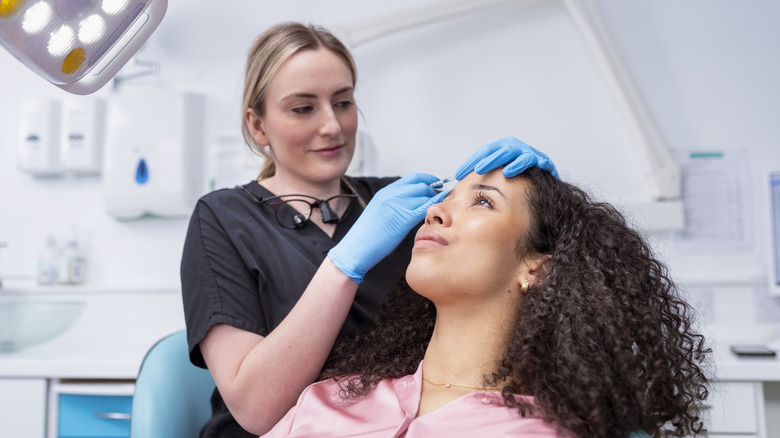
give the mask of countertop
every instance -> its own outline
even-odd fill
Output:
[[[740,381],[758,381],[775,382],[780,381],[780,351],[776,351],[778,355],[772,358],[750,357],[740,357],[730,351],[730,346],[735,343],[745,343],[743,342],[734,342],[723,339],[715,343],[713,348],[714,352],[715,374],[719,380]]]
[[[28,291],[3,291],[4,294],[45,294],[85,300],[87,305],[78,320],[61,335],[43,343],[10,353],[0,353],[0,378],[110,379],[135,379],[146,352],[160,339],[168,334],[184,329],[183,309],[179,290],[170,288],[130,289],[121,290],[96,288],[54,288]]]
[[[72,291],[67,288],[56,288],[49,290],[17,293],[46,293],[86,300],[88,304],[79,320],[63,334],[47,342],[13,353],[0,353],[0,378],[110,379],[135,379],[146,352],[161,338],[176,331],[184,329],[184,322],[180,291],[173,288],[121,289],[79,288]],[[735,355],[728,349],[732,343],[744,343],[746,339],[728,338],[722,335],[731,331],[716,329],[710,331],[721,335],[715,342],[711,342],[715,355],[714,372],[719,380],[746,381],[780,381],[780,360],[776,358],[742,358]]]

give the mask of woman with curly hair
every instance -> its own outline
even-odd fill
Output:
[[[464,436],[625,437],[630,435],[681,436],[704,433],[697,411],[707,395],[705,365],[709,355],[702,336],[693,331],[692,310],[680,296],[664,265],[654,257],[650,248],[613,206],[593,201],[584,191],[534,167],[513,178],[505,178],[499,170],[466,176],[440,203],[429,206],[424,224],[418,231],[405,283],[392,295],[370,331],[338,349],[321,377],[328,378],[307,388],[294,408],[266,437],[291,436],[448,437]]]

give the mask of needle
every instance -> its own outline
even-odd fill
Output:
[[[454,180],[456,178],[452,177],[448,177],[429,184],[430,187],[437,190],[442,189],[444,185]]]

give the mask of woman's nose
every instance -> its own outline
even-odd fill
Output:
[[[426,213],[425,222],[426,225],[430,225],[434,224],[448,226],[450,225],[452,220],[447,207],[445,198],[445,201],[431,205],[428,209]]]
[[[332,108],[328,105],[321,113],[322,118],[320,122],[321,123],[319,131],[320,135],[327,136],[333,136],[338,135],[341,131],[341,125],[335,113]]]

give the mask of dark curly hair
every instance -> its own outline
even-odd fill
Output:
[[[526,195],[531,216],[529,227],[519,243],[518,255],[537,253],[551,256],[536,284],[531,286],[522,299],[508,347],[492,376],[485,376],[486,386],[504,381],[502,393],[508,407],[517,408],[521,415],[538,415],[548,422],[581,437],[625,437],[640,428],[654,436],[685,436],[705,432],[697,410],[708,395],[706,366],[711,352],[701,335],[695,332],[693,310],[681,297],[665,266],[655,258],[650,247],[613,206],[593,200],[586,192],[533,167],[519,176],[531,182]],[[401,279],[369,331],[349,342],[337,346],[321,377],[341,379],[342,397],[358,397],[368,393],[381,378],[395,378],[414,373],[422,360],[434,326],[437,311],[430,301],[414,292]],[[535,396],[535,406],[518,400],[515,393]]]

